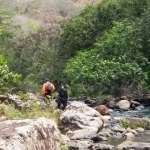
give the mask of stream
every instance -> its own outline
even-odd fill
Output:
[[[129,117],[147,118],[150,118],[150,107],[147,107],[146,109],[146,107],[142,110],[134,110],[122,111],[124,110],[120,111],[116,111],[110,110],[111,117],[112,115],[114,119],[114,120],[118,120]],[[131,139],[119,138],[112,137],[107,139],[109,140],[107,141],[103,141],[102,143],[108,144],[116,146],[127,140],[129,140],[135,142],[143,142],[150,143],[150,130],[149,130],[145,131],[145,132],[138,135],[139,136]]]

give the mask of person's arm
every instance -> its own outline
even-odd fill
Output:
[[[60,87],[57,92],[58,96],[60,96]]]
[[[46,92],[46,84],[44,82],[42,89],[42,94],[43,96]]]
[[[54,91],[55,89],[54,83],[53,85],[51,82],[51,91]]]
[[[68,100],[68,93],[66,89],[66,97]]]

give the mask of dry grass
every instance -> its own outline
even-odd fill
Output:
[[[94,5],[102,1],[100,0],[8,0],[10,1],[4,0],[0,0],[0,4],[4,7],[12,10],[16,12],[16,14],[14,18],[14,22],[17,23],[23,27],[23,29],[29,31],[27,23],[29,19],[30,20],[40,25],[45,25],[48,23],[55,22],[59,23],[70,18],[71,17],[80,13],[80,12],[86,5],[90,4]]]

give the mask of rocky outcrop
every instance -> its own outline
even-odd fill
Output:
[[[67,145],[68,149],[71,150],[115,150],[115,147],[111,145],[107,144],[97,143],[96,144],[89,140],[83,140],[81,141],[77,140],[73,140],[67,143]]]
[[[66,133],[70,138],[71,139],[79,139],[88,138],[91,134],[95,134],[96,133],[101,129],[103,128],[103,126],[104,122],[102,117],[101,114],[94,109],[87,106],[87,105],[80,102],[75,101],[68,105],[65,111],[61,114],[60,119],[60,124],[62,128],[62,132]]]
[[[26,102],[23,102],[18,95],[7,95],[9,96],[4,95],[0,95],[0,101],[2,102],[6,102],[10,104],[14,104],[15,108],[25,110],[30,108],[30,104]]]
[[[42,117],[41,118],[35,119],[13,120],[9,120],[1,122],[0,127],[0,149],[5,150],[60,150],[60,142],[59,140],[61,137],[60,131],[57,128],[57,127],[56,123],[52,120]]]

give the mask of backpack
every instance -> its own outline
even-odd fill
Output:
[[[47,85],[47,91],[54,91],[55,89],[54,85],[52,83],[48,82]]]
[[[47,84],[47,91],[51,91],[52,84],[50,82],[48,83]]]

